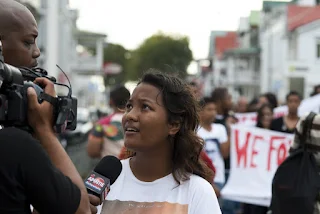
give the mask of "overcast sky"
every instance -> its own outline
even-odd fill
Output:
[[[146,38],[157,32],[161,31],[166,33],[187,35],[190,39],[190,47],[193,53],[195,59],[203,58],[207,57],[209,48],[209,39],[210,31],[215,30],[236,30],[238,26],[240,17],[248,16],[251,10],[260,10],[262,6],[262,0],[161,0],[159,1],[149,0],[70,0],[71,7],[79,9],[78,28],[107,34],[109,42],[118,43],[129,49],[134,49]]]

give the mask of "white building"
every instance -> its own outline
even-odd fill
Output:
[[[210,37],[209,59],[212,61],[211,70],[202,72],[202,77],[204,85],[203,88],[204,95],[209,96],[215,87],[227,87],[226,68],[226,60],[223,56],[224,52],[229,49],[237,47],[238,43],[237,42],[237,37],[236,32],[212,31]]]
[[[271,91],[275,93],[281,101],[284,101],[285,95],[291,90],[295,90],[301,93],[304,97],[308,97],[312,90],[313,86],[320,83],[320,75],[319,71],[320,67],[320,6],[299,6],[299,4],[307,5],[311,5],[311,0],[304,0],[302,1],[297,1],[297,6],[292,4],[279,6],[270,10],[264,10],[262,19],[260,35],[261,55],[261,92]]]
[[[39,61],[39,66],[45,68],[51,75],[56,77],[58,81],[68,85],[67,80],[62,72],[55,65],[59,65],[67,75],[71,82],[73,95],[77,97],[79,106],[98,105],[104,105],[106,101],[106,97],[104,91],[104,85],[101,77],[103,64],[103,51],[106,35],[102,34],[81,31],[77,29],[76,22],[78,18],[78,11],[69,7],[69,0],[21,0],[21,2],[27,2],[38,9],[40,16],[38,23],[39,36],[37,40],[38,45],[41,51],[41,55]],[[63,94],[66,92],[63,88],[57,86],[57,91]],[[87,51],[87,49],[93,50],[94,55]],[[95,75],[94,78],[89,76]]]
[[[260,66],[260,62],[258,42],[258,33],[260,18],[260,11],[252,11],[249,17],[240,18],[239,28],[235,35],[237,43],[237,47],[233,47],[223,50],[223,57],[218,64],[221,68],[220,67],[220,72],[215,72],[215,80],[216,84],[223,86],[227,86],[229,90],[233,95],[234,99],[237,99],[238,96],[245,96],[250,99],[258,95],[259,91]],[[232,41],[225,41],[230,43]]]
[[[320,0],[296,0],[292,1],[294,2],[298,5],[303,6],[314,6],[318,4],[320,4]]]

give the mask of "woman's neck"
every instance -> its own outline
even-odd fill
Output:
[[[172,173],[173,165],[171,151],[162,151],[164,150],[160,148],[155,151],[139,152],[135,153],[137,154],[130,160],[130,166],[133,173],[137,179],[146,182],[151,182],[158,179],[166,176],[171,173]],[[170,142],[165,142],[168,143]]]

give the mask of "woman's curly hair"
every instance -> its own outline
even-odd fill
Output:
[[[200,156],[201,151],[203,150],[204,142],[196,133],[199,123],[199,105],[191,90],[190,86],[185,82],[176,76],[161,72],[154,69],[149,69],[142,77],[138,84],[145,83],[149,84],[159,89],[163,99],[163,104],[167,112],[168,118],[167,117],[169,123],[180,122],[180,129],[172,139],[174,143],[172,160],[173,164],[173,176],[177,182],[188,180],[191,174],[197,175],[205,179],[209,182],[212,183],[213,172],[208,167],[202,160]],[[135,155],[133,154],[135,153],[129,152],[127,157]]]

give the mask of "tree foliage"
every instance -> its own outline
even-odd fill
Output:
[[[192,59],[192,53],[189,47],[189,39],[186,37],[177,37],[166,35],[159,33],[148,38],[135,50],[132,53],[130,61],[130,72],[127,73],[127,79],[136,80],[141,77],[144,71],[150,68],[154,68],[159,69],[165,72],[170,72],[175,71],[180,73],[178,75],[185,76],[187,72],[187,68],[190,63]]]
[[[110,62],[118,64],[122,66],[122,72],[118,74],[112,74],[104,75],[105,84],[108,85],[112,85],[124,82],[126,78],[126,74],[128,65],[128,55],[130,54],[128,50],[127,50],[122,46],[118,44],[108,43],[106,47],[104,49],[104,62]]]

